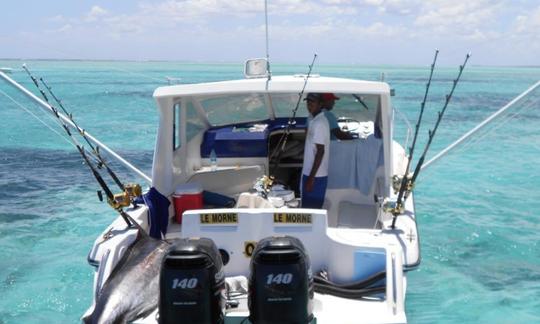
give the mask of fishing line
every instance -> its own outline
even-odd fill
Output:
[[[502,114],[508,109],[513,106],[522,99],[537,88],[540,85],[540,81],[539,81],[512,100],[503,107],[476,126],[444,149],[438,153],[422,166],[422,170],[426,168],[446,154],[451,150],[466,140],[472,135],[495,119]]]
[[[524,105],[516,110],[514,113],[510,113],[506,116],[501,118],[501,119],[498,123],[493,125],[492,127],[488,129],[482,134],[464,144],[461,148],[461,151],[468,150],[471,146],[475,145],[483,140],[494,132],[502,127],[527,110],[535,106],[536,102],[531,102],[530,104]]]
[[[48,129],[56,134],[70,145],[76,148],[76,146],[73,142],[68,140],[65,134],[60,133],[53,128],[39,117],[27,108],[25,107],[19,102],[4,92],[4,91],[0,90],[0,94],[2,94],[9,99],[16,105],[22,109],[33,117],[41,123]],[[95,156],[91,155],[89,157],[96,163],[100,162]],[[50,114],[46,114],[47,117],[50,118],[53,122],[57,122]]]
[[[43,111],[41,111],[42,115],[46,116],[49,119],[54,123],[57,124],[57,119],[54,117],[49,113],[47,113]],[[14,99],[10,99],[13,100],[14,102]],[[20,104],[18,105],[23,105],[21,104]]]
[[[509,114],[509,116],[503,117],[501,121],[500,121],[492,127],[488,129],[485,129],[485,133],[476,137],[465,140],[461,146],[454,151],[459,152],[465,152],[472,148],[494,132],[494,131],[498,129],[504,125],[508,122],[512,121],[515,117],[527,110],[535,106],[536,102],[531,102],[530,105],[523,106],[517,111],[512,114]],[[422,179],[418,179],[416,183],[422,183]],[[427,163],[424,165],[428,165]],[[431,159],[430,164],[432,160]]]
[[[459,140],[450,145],[449,147],[455,147],[457,142],[459,141],[460,146],[455,148],[455,150],[461,152],[465,152],[469,150],[473,146],[477,144],[493,133],[493,132],[501,127],[507,123],[512,121],[515,117],[527,110],[531,108],[535,108],[537,103],[536,101],[532,101],[530,104],[521,106],[516,112],[507,114],[503,117],[492,127],[484,129],[485,133],[472,137],[463,138],[462,141]],[[449,152],[448,147],[439,153],[423,166],[428,166],[435,162],[441,157],[441,153]],[[423,179],[420,179],[416,182],[421,183]]]
[[[27,96],[29,98],[50,113],[50,115],[58,115],[63,122],[67,122],[65,123],[74,129],[75,127],[69,118],[58,112],[54,113],[54,107],[52,107],[48,104],[42,99],[38,97],[27,89],[3,73],[0,73],[0,77]],[[85,135],[94,143],[98,146],[103,149],[110,154],[125,166],[134,172],[138,174],[141,178],[146,180],[149,184],[152,182],[151,178],[138,169],[104,144],[90,134],[86,133]]]
[[[76,145],[71,141],[69,141],[65,134],[60,133],[57,131],[44,121],[38,116],[31,111],[13,98],[4,92],[5,91],[0,90],[0,94],[4,95],[6,97],[19,107],[29,114],[42,124],[48,129],[56,134],[70,145],[76,148]],[[100,162],[95,156],[91,155],[89,157],[96,163]],[[57,120],[53,118],[50,114],[44,114],[54,122],[57,123]]]
[[[32,40],[33,44],[46,50],[52,51],[65,57],[58,60],[63,60],[68,61],[74,59],[79,60],[79,58],[84,57],[84,53],[78,53],[74,51],[69,51],[64,48],[61,50],[57,48],[48,46],[49,45],[38,40]],[[116,67],[106,67],[110,70],[114,70],[125,73],[144,77],[160,83],[167,84],[167,78],[160,79],[138,72],[134,72],[126,70],[121,69]],[[97,62],[107,63],[107,60],[94,60]],[[92,61],[92,59],[82,59],[88,61]],[[130,62],[137,63],[136,61],[128,61]],[[67,57],[72,57],[72,59],[66,58]]]
[[[411,124],[404,114],[396,107],[394,107],[394,111],[396,111],[401,118],[405,123],[407,126],[406,136],[405,143],[405,147],[407,146],[409,141],[412,130]]]
[[[111,70],[115,70],[121,72],[138,76],[142,76],[148,79],[150,79],[156,81],[160,83],[168,83],[167,79],[165,76],[163,80],[138,72],[134,72],[114,67],[110,67]]]
[[[9,99],[15,104],[21,108],[40,122],[47,128],[53,132],[55,133],[69,144],[75,147],[75,144],[67,139],[66,136],[60,133],[54,129],[48,124],[41,119],[27,108],[3,91],[1,89],[0,92],[2,94]],[[52,116],[48,115],[46,115],[50,118],[52,118]]]

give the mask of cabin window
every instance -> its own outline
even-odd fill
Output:
[[[212,97],[200,100],[201,105],[205,111],[209,122],[213,125],[223,125],[262,120],[269,118],[264,96],[263,94],[251,93],[246,94],[242,94]]]
[[[340,99],[335,101],[333,112],[336,117],[347,117],[360,121],[358,122],[375,121],[376,117],[376,114],[380,104],[380,95],[352,94],[336,94]]]
[[[186,106],[186,137],[188,142],[194,137],[202,131],[206,129],[205,125],[198,113],[196,109],[189,101]]]
[[[335,101],[335,105],[332,111],[338,120],[346,121],[341,125],[345,124],[348,125],[348,130],[360,133],[360,136],[367,136],[372,133],[379,138],[382,136],[381,131],[380,108],[381,110],[381,99],[380,95],[364,94],[336,94],[340,99]]]
[[[333,112],[336,117],[346,117],[354,119],[360,122],[371,121],[375,121],[376,113],[380,105],[380,95],[358,94],[345,94],[335,93],[340,99],[336,100]],[[282,93],[280,94],[272,94],[271,98],[276,117],[290,117],[298,101],[298,93]],[[306,117],[308,114],[305,101],[300,101],[296,116],[299,117]]]
[[[272,104],[276,117],[290,117],[298,102],[298,93],[282,93],[278,94],[272,94],[271,97]],[[305,101],[300,101],[298,109],[296,115],[298,117],[307,117],[308,114]]]

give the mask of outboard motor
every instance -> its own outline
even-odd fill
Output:
[[[268,237],[259,241],[251,259],[250,268],[248,304],[250,312],[249,320],[256,324],[279,323],[308,323],[314,318],[312,313],[314,292],[312,275],[309,258],[300,239],[288,236],[282,237]]]
[[[180,241],[164,258],[162,265],[160,280],[159,323],[201,323],[214,324],[223,322],[225,303],[224,293],[225,285],[222,260],[217,248],[213,241],[207,238],[189,239]]]

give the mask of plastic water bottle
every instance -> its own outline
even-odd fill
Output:
[[[210,155],[210,165],[211,171],[216,171],[217,169],[217,157],[214,149],[212,149]]]

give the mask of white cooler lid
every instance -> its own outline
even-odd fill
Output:
[[[189,194],[196,194],[200,193],[204,190],[203,189],[201,184],[197,182],[192,182],[194,183],[187,183],[181,184],[177,186],[174,194],[176,195]]]

